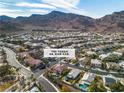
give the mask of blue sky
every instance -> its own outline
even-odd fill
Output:
[[[13,17],[22,16],[30,16],[32,14],[46,14],[54,10],[59,11],[61,11],[69,13],[75,13],[77,14],[89,16],[95,18],[99,18],[107,14],[111,14],[111,13],[119,11],[123,11],[124,9],[124,0],[0,0],[0,15],[5,15]]]

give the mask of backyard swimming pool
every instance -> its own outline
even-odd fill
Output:
[[[88,90],[88,87],[89,85],[85,83],[81,84],[79,84],[79,88],[86,91]]]

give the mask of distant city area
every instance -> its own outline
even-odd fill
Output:
[[[5,34],[0,33],[0,92],[124,92],[124,33],[120,31],[121,32],[105,33],[100,33],[92,31],[87,31],[83,32],[79,30],[74,30],[64,31],[57,29],[53,31],[51,30],[39,30],[25,31],[17,33],[9,34],[5,33]],[[66,57],[56,58],[58,57],[50,58],[51,57],[46,58],[43,56],[44,52],[44,49],[75,49],[75,58],[64,58]]]

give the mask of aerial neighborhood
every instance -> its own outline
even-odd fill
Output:
[[[0,92],[64,92],[99,92],[124,92],[124,0],[0,0]]]
[[[0,73],[0,91],[22,91],[33,92],[43,91],[41,92],[47,91],[51,91],[56,92],[54,91],[67,92],[82,92],[80,91],[87,92],[105,92],[110,91],[114,92],[119,91],[124,91],[124,42],[123,44],[124,37],[124,33],[119,33],[107,34],[105,35],[93,32],[87,32],[83,33],[80,31],[68,31],[70,32],[57,31],[53,33],[52,31],[32,31],[30,32],[25,32],[25,33],[9,35],[1,34],[0,39],[1,39],[0,46]],[[50,48],[54,49],[59,48],[71,49],[75,48],[75,54],[76,54],[75,58],[44,58],[43,53],[43,49],[50,49]],[[51,87],[46,87],[49,85]]]

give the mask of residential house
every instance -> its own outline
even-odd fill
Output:
[[[122,78],[120,78],[120,82],[123,86],[124,84],[124,79]]]
[[[119,64],[119,65],[124,71],[124,61],[120,61]]]
[[[79,82],[80,84],[83,80],[84,81],[91,83],[93,80],[94,82],[94,80],[96,76],[96,75],[92,73],[86,72],[83,77]]]
[[[28,56],[24,59],[24,64],[31,67],[32,70],[34,70],[38,68],[40,69],[45,68],[45,65],[41,60],[32,58],[30,55]]]
[[[58,64],[53,67],[53,72],[57,74],[62,74],[63,71],[65,71],[63,70],[67,68],[67,66],[63,64]]]
[[[32,61],[28,61],[29,64],[33,66],[34,65],[39,65],[41,62],[41,60],[35,59],[30,60]]]
[[[33,45],[32,44],[32,43],[28,41],[24,43],[24,45],[29,46]]]
[[[91,59],[91,66],[94,67],[99,68],[103,65],[102,64],[101,60],[95,59]]]
[[[53,44],[49,46],[52,48],[55,48],[57,46]]]
[[[25,92],[40,92],[40,91],[37,86],[34,86],[28,91]]]
[[[118,55],[118,57],[121,57],[122,55],[122,53],[118,52],[114,52],[112,53]]]
[[[104,84],[107,86],[111,86],[113,84],[117,83],[117,81],[114,77],[108,76],[104,76],[106,77],[103,77]]]
[[[121,55],[123,54],[118,52],[115,52],[111,53],[103,54],[99,55],[99,58],[102,60],[109,56],[109,55],[114,54],[118,56],[119,57],[123,56]]]
[[[0,42],[0,46],[4,46],[4,43],[2,42]]]
[[[27,41],[27,42],[24,43],[25,46],[28,46],[34,49],[34,48],[38,48],[42,47],[42,43],[35,43]]]
[[[96,55],[96,53],[92,51],[87,51],[87,55],[91,56],[92,55]]]
[[[78,63],[79,63],[83,66],[87,65],[86,64],[85,59],[87,58],[85,57],[81,58],[80,58]]]
[[[42,43],[32,43],[31,47],[34,48],[38,48],[42,47]]]
[[[21,58],[25,58],[30,56],[28,52],[20,52],[22,53],[18,53],[17,56],[19,56]]]
[[[112,70],[120,70],[120,68],[119,64],[118,64],[114,62],[108,62],[107,64],[106,62],[107,69]]]
[[[67,79],[73,79],[73,80],[77,78],[81,72],[79,69],[72,69],[67,76]]]
[[[96,76],[96,75],[92,73],[86,72],[83,77],[84,78],[81,78],[79,82],[77,83],[79,84],[76,84],[78,88],[79,88],[84,91],[88,91],[90,89],[88,88],[92,81],[94,81],[94,80]]]
[[[102,60],[104,59],[109,55],[105,54],[102,54],[100,56],[99,54],[99,58]]]

